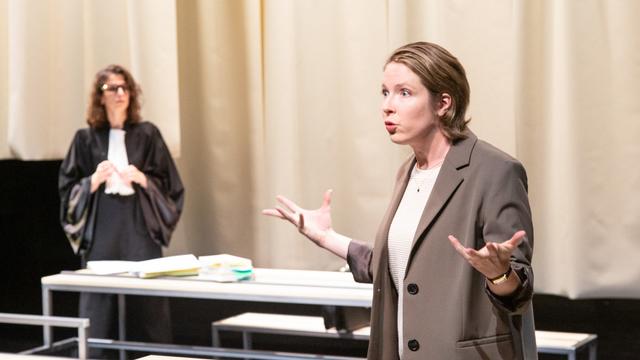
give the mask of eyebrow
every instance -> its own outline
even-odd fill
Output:
[[[393,87],[398,88],[406,87],[409,88],[413,89],[415,87],[407,83],[403,82],[404,83],[399,83],[394,85]],[[382,88],[386,88],[386,86],[383,82],[381,85]]]

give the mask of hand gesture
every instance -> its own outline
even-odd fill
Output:
[[[95,192],[100,185],[110,178],[112,174],[116,171],[115,166],[108,160],[104,160],[98,164],[95,171],[91,177],[91,192]]]
[[[471,248],[467,248],[462,245],[457,238],[452,235],[447,236],[451,243],[456,250],[462,257],[466,259],[468,263],[481,273],[488,279],[493,279],[507,272],[510,266],[510,261],[511,255],[520,243],[526,234],[523,230],[516,232],[510,239],[502,243],[488,242],[482,249],[478,250]]]
[[[325,247],[325,241],[329,233],[333,231],[331,221],[330,205],[332,190],[327,190],[324,195],[322,204],[318,209],[312,210],[304,209],[300,207],[295,203],[282,195],[277,196],[277,201],[284,206],[277,206],[274,208],[262,210],[262,214],[279,218],[288,221],[297,227],[298,231],[320,246]]]
[[[121,171],[120,170],[120,175],[123,181],[128,184],[136,183],[145,188],[147,187],[147,178],[145,174],[133,165],[129,165]]]

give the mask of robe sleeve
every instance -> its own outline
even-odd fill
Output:
[[[175,164],[159,130],[148,122],[151,128],[151,144],[144,162],[143,171],[147,177],[147,189],[140,188],[140,202],[147,230],[152,239],[161,246],[168,246],[173,232],[181,215],[184,201],[184,188]]]
[[[90,190],[92,170],[88,151],[85,146],[85,142],[80,130],[75,136],[68,152],[60,167],[58,185],[60,200],[60,222],[74,252],[78,254],[90,247],[91,238],[88,224],[92,222],[92,211],[93,195]]]

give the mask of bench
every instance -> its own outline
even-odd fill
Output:
[[[259,313],[249,312],[212,322],[212,341],[214,347],[218,347],[220,343],[219,335],[220,331],[234,331],[242,333],[244,349],[252,349],[252,334],[256,333],[322,337],[329,338],[339,338],[361,340],[369,340],[370,327],[364,327],[352,332],[340,332],[335,329],[325,329],[323,317],[314,316],[305,316]],[[567,355],[569,360],[576,360],[577,352],[587,347],[589,355],[589,360],[596,360],[597,342],[597,336],[592,334],[544,331],[536,330],[536,340],[538,353]]]
[[[78,333],[77,338],[70,338],[59,341],[49,345],[43,345],[35,348],[22,351],[19,355],[32,355],[45,350],[62,349],[77,342],[78,354],[79,359],[87,359],[88,354],[87,350],[88,334],[90,323],[89,319],[81,318],[54,316],[34,315],[28,314],[0,313],[0,324],[10,324],[27,325],[48,326],[59,327],[76,328]],[[1,357],[7,357],[11,355],[5,354]]]

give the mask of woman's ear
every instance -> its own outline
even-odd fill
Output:
[[[448,93],[442,93],[439,97],[436,108],[438,116],[443,117],[446,113],[452,106],[453,99],[451,97]]]

